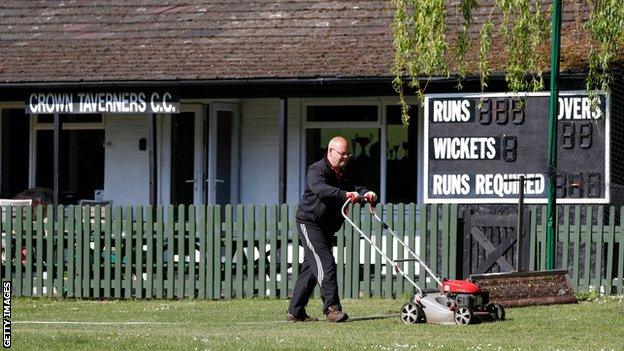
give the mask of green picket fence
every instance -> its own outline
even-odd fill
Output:
[[[86,298],[194,298],[287,297],[294,286],[303,256],[294,221],[296,206],[281,205],[215,206],[183,207],[77,207],[3,207],[1,224],[2,240],[2,279],[13,281],[14,294],[20,296],[56,296]],[[599,289],[606,294],[623,294],[624,250],[624,208],[596,206],[563,206],[559,210],[556,267],[568,269],[574,288],[580,290]],[[457,251],[459,227],[457,205],[386,204],[378,206],[378,213],[389,226],[442,277],[456,278],[463,253]],[[389,264],[349,226],[345,225],[337,234],[335,254],[340,295],[347,298],[378,297],[392,298],[414,291],[412,287],[397,275]],[[366,210],[356,205],[349,212],[354,222],[394,259],[407,258],[407,254]],[[546,206],[531,206],[530,211],[530,270],[545,269]],[[426,278],[423,267],[405,261],[403,268],[422,287],[435,287],[434,282]]]
[[[558,218],[556,268],[561,269],[568,269],[574,290],[598,290],[607,295],[624,293],[624,207],[620,208],[603,206],[576,206],[560,206]],[[547,206],[532,206],[530,212],[530,234],[531,238],[530,253],[531,260],[529,266],[529,270],[545,269],[546,253],[544,249],[547,224]]]
[[[3,243],[2,278],[13,281],[14,294],[20,296],[56,296],[86,298],[205,298],[210,299],[258,296],[287,298],[297,278],[300,266],[303,256],[294,221],[296,206],[281,205],[215,206],[183,207],[77,207],[4,207],[1,226]],[[430,263],[433,270],[443,276],[456,277],[457,205],[435,205],[418,207],[414,204],[378,205],[378,211],[386,223],[405,239],[406,243]],[[413,290],[394,271],[350,226],[346,225],[336,235],[337,244],[336,253],[340,294],[344,297],[394,297]],[[371,233],[377,244],[398,259],[406,255],[367,210],[355,205],[349,213],[365,233]],[[404,268],[422,287],[431,286],[423,270],[411,263],[404,263]]]

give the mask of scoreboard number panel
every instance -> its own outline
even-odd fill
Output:
[[[440,94],[429,94],[425,96],[424,165],[424,203],[516,203],[518,196],[519,183],[505,180],[519,178],[522,174],[527,178],[536,178],[525,183],[525,203],[546,203],[548,194],[548,143],[549,93],[534,93]],[[558,203],[608,203],[610,172],[609,164],[610,134],[610,96],[604,92],[599,94],[598,109],[592,110],[590,99],[585,91],[562,91],[559,96],[556,182]]]

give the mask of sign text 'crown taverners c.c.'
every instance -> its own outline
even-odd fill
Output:
[[[33,92],[26,98],[25,105],[26,113],[39,114],[51,114],[55,113],[70,114],[113,113],[180,113],[179,98],[168,91],[86,91],[56,92]]]

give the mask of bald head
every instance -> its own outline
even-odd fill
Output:
[[[349,159],[350,155],[349,150],[349,142],[344,138],[340,136],[334,136],[328,144],[327,158],[333,167],[344,167],[347,163]]]
[[[341,149],[350,147],[348,141],[344,138],[340,136],[336,136],[332,138],[328,144],[328,149],[332,148],[341,150]]]

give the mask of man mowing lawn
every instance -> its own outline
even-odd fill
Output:
[[[342,311],[338,291],[335,259],[332,252],[332,238],[345,221],[340,212],[341,204],[348,199],[353,203],[362,199],[374,205],[377,199],[375,193],[355,183],[352,170],[348,166],[351,155],[349,151],[349,143],[344,137],[336,136],[329,141],[326,157],[310,165],[307,171],[306,189],[301,199],[296,216],[298,233],[305,252],[304,259],[298,279],[294,287],[286,320],[294,322],[301,321],[305,322],[319,320],[308,315],[305,308],[317,282],[320,288],[323,304],[323,312],[329,322],[342,322],[348,319],[347,314]]]

